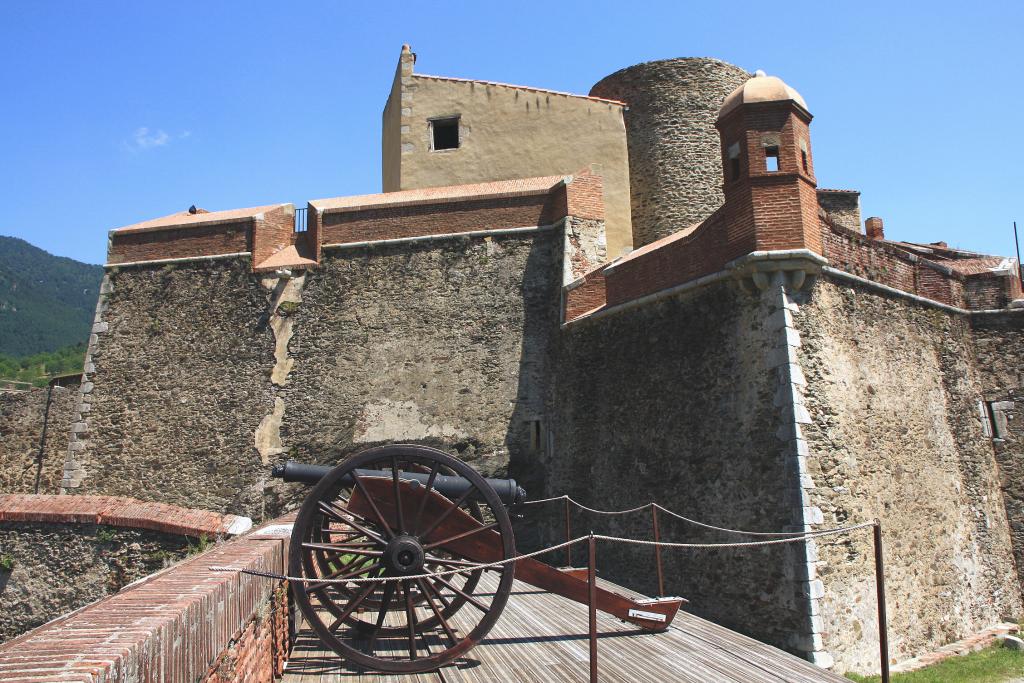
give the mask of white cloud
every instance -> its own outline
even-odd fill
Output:
[[[168,134],[164,131],[159,129],[151,132],[149,128],[145,127],[139,127],[133,134],[132,139],[134,147],[141,150],[164,146],[169,142],[170,138]]]
[[[161,147],[166,147],[177,140],[185,140],[192,136],[192,130],[185,130],[171,135],[162,129],[152,129],[148,127],[139,127],[127,138],[122,141],[122,147],[127,151],[137,153]]]

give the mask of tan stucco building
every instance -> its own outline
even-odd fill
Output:
[[[624,104],[617,101],[499,83],[414,74],[415,56],[406,44],[402,51],[392,88],[383,114],[382,147],[384,192],[573,173],[588,166],[603,175],[608,258],[616,258],[633,247],[630,213],[630,191],[626,136],[623,117]]]

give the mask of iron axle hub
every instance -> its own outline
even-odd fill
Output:
[[[389,541],[383,553],[383,561],[390,573],[401,575],[421,574],[424,567],[425,554],[421,544],[415,537],[404,535],[398,535]]]

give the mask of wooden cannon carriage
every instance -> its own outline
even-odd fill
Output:
[[[512,480],[487,480],[462,461],[446,453],[419,445],[395,445],[368,449],[331,468],[289,464],[276,468],[274,475],[289,481],[316,482],[300,509],[291,538],[289,573],[307,580],[291,582],[294,599],[319,638],[342,657],[370,670],[410,673],[430,671],[459,658],[483,639],[500,615],[512,589],[513,578],[582,603],[588,602],[587,570],[557,569],[530,557],[479,569],[475,565],[501,562],[518,556],[507,506],[517,504],[525,493]],[[596,608],[651,631],[666,630],[683,601],[678,598],[635,600],[597,587]]]

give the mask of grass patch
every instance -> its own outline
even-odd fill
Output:
[[[1014,651],[997,645],[967,655],[951,657],[936,664],[913,672],[897,673],[891,676],[892,683],[1002,683],[1014,677],[1024,676],[1024,652]],[[846,677],[859,683],[879,683],[880,676],[864,676],[848,673]]]
[[[201,533],[198,538],[196,543],[194,546],[190,538],[186,537],[187,546],[186,555],[190,556],[203,553],[215,545],[215,542],[208,537],[205,533]]]
[[[7,572],[12,572],[14,564],[14,560],[13,556],[5,554],[0,554],[0,571]]]

